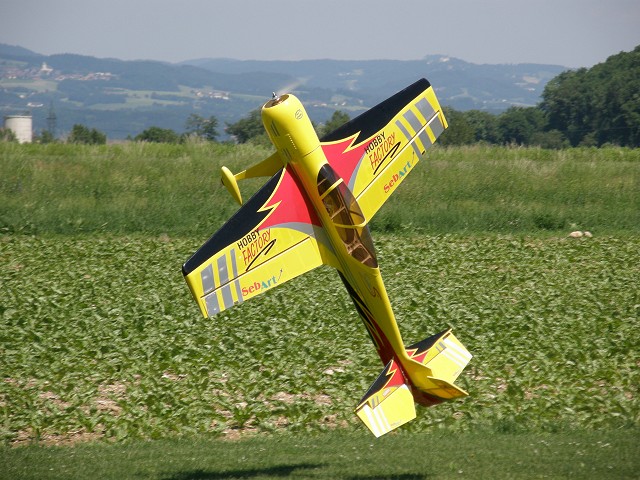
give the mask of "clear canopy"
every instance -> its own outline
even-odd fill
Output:
[[[345,245],[348,252],[353,258],[366,265],[374,268],[378,266],[372,239],[363,214],[355,198],[345,183],[335,172],[329,164],[325,164],[321,169],[318,176],[318,191],[325,207],[334,224],[341,239]]]

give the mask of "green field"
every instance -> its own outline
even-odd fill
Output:
[[[638,449],[637,430],[611,430],[599,432],[500,434],[483,432],[467,433],[434,432],[424,433],[393,433],[375,440],[366,432],[353,433],[342,431],[313,435],[287,434],[252,437],[242,441],[202,438],[157,440],[152,442],[133,442],[110,444],[78,444],[74,448],[64,447],[44,448],[32,447],[0,450],[0,478],[29,480],[58,479],[115,480],[128,479],[199,480],[244,479],[410,480],[453,479],[491,480],[500,479],[638,479]]]
[[[45,145],[0,144],[0,232],[30,234],[108,232],[123,234],[136,233],[209,236],[236,210],[236,206],[220,183],[219,167],[224,164],[236,172],[270,155],[270,151],[255,146],[208,144],[167,145],[131,143],[121,145],[89,146],[59,144]],[[640,233],[640,151],[621,148],[553,150],[527,148],[476,147],[434,148],[371,222],[374,231],[422,231],[426,234],[481,233],[529,234],[586,230],[596,233]],[[249,191],[262,183],[259,179],[249,184]],[[247,186],[242,184],[243,197],[248,199]]]
[[[381,269],[405,342],[410,343],[450,326],[475,357],[457,381],[471,397],[418,412],[417,419],[381,441],[367,435],[352,409],[383,367],[335,271],[323,267],[209,320],[202,319],[179,273],[182,262],[236,209],[216,179],[220,162],[237,170],[269,153],[253,147],[124,145],[103,147],[15,145],[0,144],[0,392],[1,478],[86,478],[106,468],[103,478],[122,478],[125,471],[138,478],[403,478],[637,478],[639,464],[640,378],[640,288],[640,154],[624,149],[550,151],[503,148],[435,149],[382,211],[372,227]],[[592,230],[593,238],[567,238],[572,229]],[[33,445],[79,445],[75,447],[26,447]],[[387,461],[381,447],[400,462]],[[124,466],[110,468],[116,457]]]

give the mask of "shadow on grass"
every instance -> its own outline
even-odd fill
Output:
[[[289,476],[295,471],[301,469],[314,469],[324,466],[321,464],[303,464],[294,465],[281,465],[265,468],[253,468],[236,470],[218,471],[196,470],[185,472],[180,472],[163,478],[163,480],[208,480],[231,479],[237,478],[240,479],[248,479],[260,476],[285,477]]]
[[[353,476],[347,477],[343,480],[427,480],[428,476],[424,474],[415,474],[407,473],[409,474],[387,475],[373,475]]]

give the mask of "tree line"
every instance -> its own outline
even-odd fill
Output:
[[[133,141],[159,143],[181,143],[190,138],[195,138],[206,141],[217,141],[219,136],[218,127],[218,120],[213,116],[205,118],[197,114],[190,114],[185,123],[185,133],[179,134],[172,129],[155,126],[151,126],[134,137],[129,136],[128,140]],[[94,128],[90,128],[81,124],[75,124],[66,139],[66,143],[79,144],[91,144],[98,145],[107,143],[107,135]],[[50,130],[45,130],[33,139],[39,143],[53,143],[58,141]],[[0,141],[15,141],[15,136],[5,129],[0,129]]]
[[[498,115],[479,110],[458,111],[444,106],[444,112],[450,128],[445,131],[439,140],[441,145],[465,145],[477,143],[526,145],[557,149],[575,146],[600,146],[608,144],[631,147],[640,147],[640,45],[630,52],[622,52],[593,67],[566,71],[549,81],[543,90],[541,103],[532,107],[513,106]],[[207,118],[191,113],[185,124],[185,133],[179,134],[172,130],[154,126],[129,139],[137,141],[177,143],[194,137],[208,141],[217,141],[219,124],[214,116]],[[227,124],[225,130],[238,143],[270,143],[263,128],[259,109],[253,111],[246,117],[232,124]],[[81,125],[75,125],[67,141],[73,143],[106,143],[106,135]],[[319,136],[331,131],[350,119],[347,113],[338,110],[324,125],[314,125]],[[52,136],[45,133],[37,140],[44,142],[53,141]]]

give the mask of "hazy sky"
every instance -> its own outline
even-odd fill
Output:
[[[174,62],[205,57],[224,57],[242,59],[419,59],[428,54],[445,54],[475,63],[542,63],[576,67],[590,67],[621,51],[629,51],[640,44],[640,0],[262,0],[0,0],[0,42],[24,47],[43,54],[74,53],[123,59],[150,59]]]

